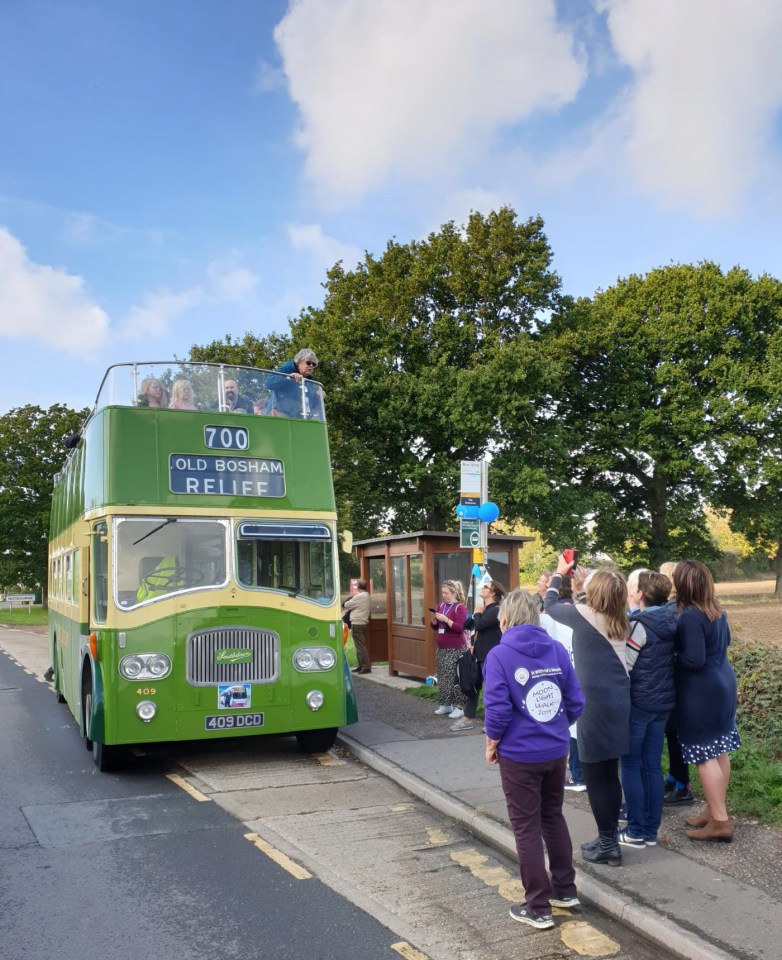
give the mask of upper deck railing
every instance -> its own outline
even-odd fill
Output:
[[[210,411],[325,421],[325,414],[322,386],[316,381],[303,377],[300,382],[291,375],[249,367],[216,363],[166,362],[154,361],[112,365],[107,371],[98,393],[94,413],[106,406],[127,406],[177,410]]]

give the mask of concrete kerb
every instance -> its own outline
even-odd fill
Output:
[[[577,884],[580,897],[671,954],[686,960],[736,960],[735,956],[708,942],[674,920],[638,903],[610,886],[577,869]],[[340,731],[337,741],[358,759],[395,782],[430,806],[463,825],[479,839],[515,860],[516,848],[512,831],[498,822],[478,813],[471,807],[428,783]]]

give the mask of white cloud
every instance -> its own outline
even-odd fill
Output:
[[[616,54],[635,74],[622,111],[625,158],[641,186],[668,204],[689,207],[702,214],[717,215],[733,212],[745,192],[764,174],[773,161],[774,124],[782,108],[782,58],[778,55],[782,37],[782,5],[776,0],[745,0],[740,4],[727,0],[600,0],[599,9],[607,13],[607,22]]]
[[[343,243],[323,233],[322,227],[318,224],[308,224],[306,225],[289,225],[287,229],[289,240],[294,249],[306,251],[310,253],[315,267],[320,270],[330,269],[335,263],[341,260],[347,269],[351,269],[362,257],[362,252],[358,247]]]
[[[291,8],[274,32],[292,98],[298,105],[302,121],[297,141],[306,152],[307,171],[332,202],[357,197],[395,173],[431,176],[445,167],[456,168],[483,155],[496,131],[503,125],[516,123],[540,110],[554,111],[574,98],[585,77],[585,67],[567,28],[557,24],[554,0],[521,3],[517,0],[376,0],[292,0]]]
[[[155,340],[162,339],[168,336],[174,324],[187,310],[200,304],[204,298],[203,292],[199,286],[177,293],[162,291],[149,294],[145,297],[143,306],[134,306],[120,322],[118,328],[119,336],[126,341]]]
[[[239,266],[229,259],[213,260],[207,267],[207,276],[210,283],[212,296],[221,301],[228,302],[241,301],[258,285],[258,277],[249,270]]]
[[[37,340],[47,345],[76,354],[89,354],[104,345],[108,330],[108,317],[100,307],[90,301],[83,278],[69,274],[63,270],[31,262],[22,244],[5,228],[0,229],[0,337]]]

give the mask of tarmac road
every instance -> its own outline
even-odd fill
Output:
[[[0,654],[0,917],[0,955],[7,960],[121,960],[136,956],[176,960],[222,960],[226,958],[335,958],[400,957],[392,948],[401,938],[316,878],[297,879],[245,839],[246,827],[214,802],[199,802],[166,777],[159,759],[140,764],[119,777],[99,774],[65,707],[57,704],[48,687]]]

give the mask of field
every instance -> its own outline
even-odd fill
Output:
[[[720,583],[717,588],[718,597],[727,610],[730,624],[733,632],[744,640],[750,640],[769,645],[782,646],[782,603],[774,598],[774,581]]]

